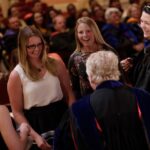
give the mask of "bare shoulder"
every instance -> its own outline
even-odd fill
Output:
[[[13,84],[17,85],[21,83],[21,81],[19,75],[17,71],[13,70],[10,74],[9,76],[7,85],[9,86],[10,85],[15,85]]]
[[[52,58],[56,60],[56,64],[57,63],[61,65],[65,66],[65,65],[61,57],[59,57],[61,56],[56,53],[50,53],[49,52],[48,57]]]
[[[12,70],[9,76],[9,80],[15,80],[19,79],[19,75],[17,71],[13,70]]]

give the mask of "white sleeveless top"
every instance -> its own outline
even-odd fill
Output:
[[[13,69],[16,71],[17,71],[21,80],[23,91],[24,109],[29,109],[34,106],[36,107],[41,106],[45,106],[51,103],[61,100],[63,97],[63,95],[58,77],[55,76],[51,74],[47,71],[44,76],[40,80],[36,81],[33,81],[28,78],[25,73],[20,64],[19,64]]]

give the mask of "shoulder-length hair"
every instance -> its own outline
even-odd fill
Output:
[[[82,17],[78,19],[76,23],[75,31],[76,43],[76,50],[79,51],[81,50],[83,46],[80,42],[78,38],[78,33],[77,29],[78,31],[78,26],[82,23],[87,24],[91,29],[94,35],[95,40],[96,44],[101,45],[99,46],[103,45],[104,47],[104,45],[110,48],[111,48],[111,46],[105,42],[99,29],[96,23],[92,18],[88,17]]]
[[[46,50],[45,41],[40,32],[37,28],[33,27],[32,27],[27,26],[20,30],[18,37],[18,58],[19,62],[26,74],[31,80],[35,81],[39,79],[40,77],[38,75],[39,72],[38,69],[33,66],[30,61],[27,54],[27,44],[30,37],[35,36],[39,37],[40,38],[43,45],[43,48],[41,52],[40,58],[42,63],[46,68],[48,71],[54,75],[56,75],[55,62],[53,59],[49,58],[48,58]]]

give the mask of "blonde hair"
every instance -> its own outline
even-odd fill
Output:
[[[99,51],[94,53],[89,56],[86,62],[86,70],[88,77],[89,75],[90,81],[90,82],[95,84],[97,85],[104,81],[109,80],[119,80],[120,75],[119,66],[119,61],[118,57],[115,53],[111,51],[107,51],[103,49],[104,50]]]
[[[82,45],[79,40],[78,37],[77,32],[78,34],[78,26],[82,23],[87,24],[91,29],[94,35],[96,44],[100,45],[104,45],[112,49],[110,45],[105,42],[99,29],[96,23],[92,18],[88,17],[82,17],[78,19],[76,23],[75,31],[76,43],[76,50],[79,51],[82,49]]]
[[[30,79],[34,81],[39,79],[40,77],[38,75],[38,69],[36,68],[31,64],[27,54],[27,43],[30,37],[35,36],[39,37],[40,38],[43,45],[43,48],[40,57],[41,60],[43,65],[45,66],[48,71],[54,75],[56,75],[55,62],[53,59],[49,58],[48,58],[46,50],[45,41],[42,36],[42,35],[39,30],[34,27],[31,27],[27,26],[23,28],[22,28],[19,33],[18,38],[18,58],[19,62],[26,74]]]

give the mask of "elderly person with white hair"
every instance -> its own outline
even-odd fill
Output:
[[[149,118],[146,118],[146,112],[148,113],[150,106],[150,95],[146,92],[138,89],[134,89],[129,87],[118,81],[120,74],[118,65],[119,63],[118,56],[111,51],[107,51],[102,49],[102,50],[91,54],[87,59],[86,64],[86,70],[91,86],[95,91],[93,93],[82,98],[71,106],[70,111],[70,120],[69,124],[70,126],[72,139],[74,147],[70,150],[78,149],[99,150],[109,149],[107,150],[142,150],[140,149],[148,150],[148,144],[149,142],[146,135],[150,129],[150,122],[148,123]],[[63,150],[69,145],[71,140],[67,139],[64,133],[69,133],[68,130],[60,133],[64,134],[55,137],[55,145],[54,147],[58,150],[60,149]],[[57,137],[66,138],[64,143]],[[141,118],[145,121],[143,123]],[[142,127],[145,126],[146,130]],[[61,130],[59,128],[59,134]]]
[[[118,53],[121,60],[127,58],[127,57],[131,57],[133,55],[137,52],[141,51],[144,47],[143,43],[140,41],[129,25],[122,22],[121,19],[121,12],[116,8],[107,8],[105,12],[105,18],[107,23],[106,24],[103,28],[102,31],[103,36],[107,43],[111,45],[112,47],[116,49]]]
[[[125,23],[121,21],[121,12],[116,8],[107,8],[105,12],[105,18],[107,23],[106,23],[102,29],[102,34],[104,38],[105,41],[109,44],[117,51],[121,61],[123,62],[121,63],[123,68],[126,72],[126,80],[131,84],[133,83],[132,79],[131,74],[129,71],[133,64],[133,59],[137,54],[138,53],[142,51],[144,47],[143,41],[141,41],[141,40],[133,30],[133,29],[130,25]]]
[[[86,70],[88,77],[88,78],[93,89],[96,89],[97,85],[98,85],[107,80],[119,80],[120,73],[119,71],[119,67],[118,56],[117,56],[112,52],[101,52],[103,53],[98,53],[90,56],[86,63]]]

